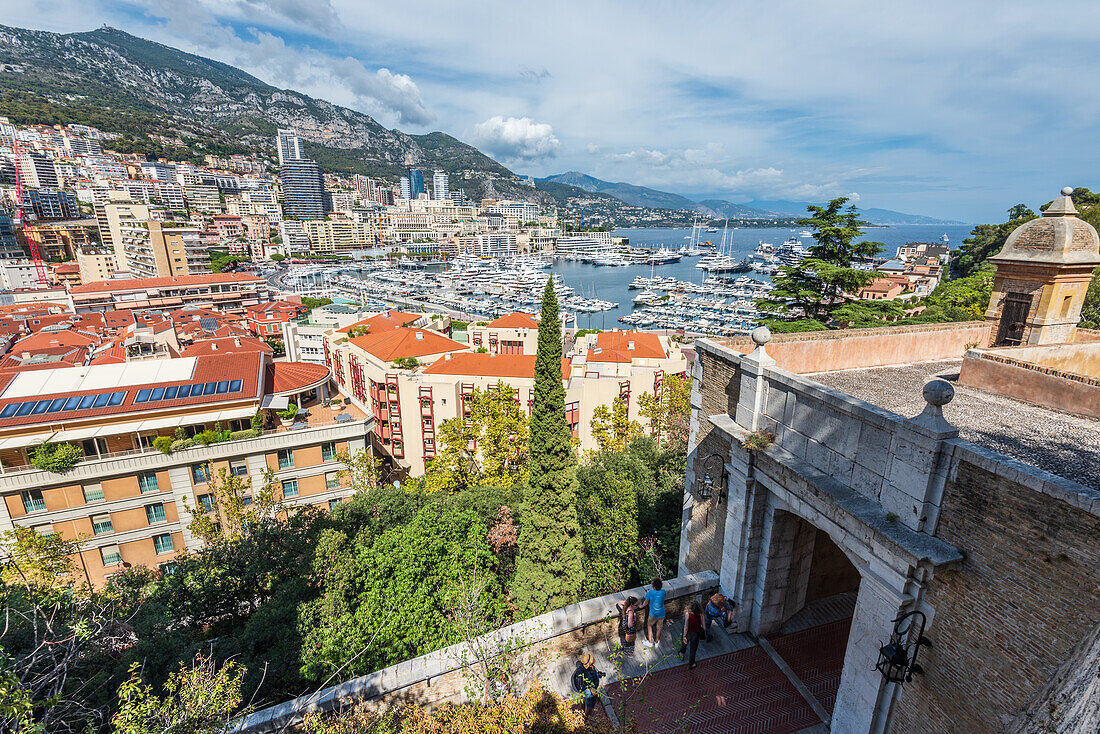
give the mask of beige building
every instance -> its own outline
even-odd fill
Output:
[[[222,472],[249,480],[253,493],[263,487],[265,474],[270,471],[277,491],[288,507],[310,505],[328,509],[352,493],[338,456],[366,449],[373,418],[353,406],[335,412],[319,400],[327,394],[328,372],[323,366],[273,362],[261,351],[116,364],[26,371],[9,377],[0,392],[0,531],[19,525],[82,542],[77,572],[96,586],[129,564],[170,570],[178,552],[203,546],[188,527],[194,513],[213,509],[212,484]],[[64,472],[43,471],[30,462],[34,447],[46,443],[70,443],[82,448],[83,457]],[[179,448],[166,454],[153,447],[154,439],[181,431],[189,436],[220,426],[239,433],[225,441]],[[293,429],[271,421],[259,435],[250,432],[252,417],[264,407],[285,407],[289,398],[309,409]]]
[[[133,278],[86,283],[71,290],[70,298],[62,297],[61,301],[70,301],[76,313],[125,309],[138,311],[153,310],[170,310],[186,306],[210,307],[226,313],[243,314],[246,308],[268,300],[269,294],[266,280],[261,277],[237,273],[219,273],[215,274],[137,279]],[[55,297],[45,300],[59,300]]]
[[[96,204],[95,209],[101,244],[108,247],[115,247],[118,251],[118,246],[121,241],[121,227],[123,222],[146,221],[150,218],[150,207],[145,203],[133,202],[126,191],[110,190],[108,194],[108,198],[105,202]],[[121,259],[120,263],[125,270],[125,261]]]
[[[210,273],[206,245],[201,242],[200,229],[191,225],[172,222],[126,220],[120,223],[121,252],[131,274],[138,278],[172,277]]]
[[[356,325],[327,333],[325,345],[326,357],[337,385],[362,409],[376,415],[374,430],[377,445],[413,475],[422,475],[436,452],[436,432],[442,421],[464,415],[465,402],[476,387],[481,390],[502,380],[516,389],[519,402],[529,414],[533,403],[536,329],[521,323],[522,313],[496,320],[506,326],[485,327],[483,348],[489,349],[489,333],[498,337],[493,350],[477,352],[478,347],[457,342],[432,329],[401,326],[401,319],[366,319],[367,333],[354,337]],[[630,419],[640,419],[640,395],[656,391],[664,375],[686,373],[687,361],[676,342],[652,333],[614,331],[583,337],[562,364],[567,420],[583,451],[597,448],[589,427],[595,410],[600,405],[610,406],[616,399],[626,400]]]
[[[496,319],[485,324],[472,323],[467,327],[468,341],[471,347],[476,350],[483,348],[490,354],[536,354],[538,322],[530,315],[520,312],[516,312]]]
[[[110,280],[119,269],[118,260],[113,250],[105,248],[85,248],[76,252],[76,257],[81,283]]]
[[[327,220],[308,220],[303,223],[312,251],[327,253],[343,252],[374,247],[379,244],[378,231],[368,222],[357,222],[344,218],[334,218]]]

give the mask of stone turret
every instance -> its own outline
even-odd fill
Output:
[[[1073,189],[1067,187],[1041,216],[1022,225],[1012,232],[1001,252],[989,260],[997,266],[992,295],[986,319],[991,326],[992,346],[1035,345],[1071,342],[1094,268],[1100,267],[1100,237],[1093,226],[1078,218],[1071,196]]]

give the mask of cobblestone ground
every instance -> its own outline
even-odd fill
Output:
[[[1096,459],[1100,446],[1100,421],[1063,413],[1024,402],[958,385],[956,381],[962,360],[950,360],[898,366],[818,373],[806,376],[820,383],[909,418],[920,413],[925,405],[922,395],[923,384],[937,377],[951,381],[955,388],[955,399],[944,408],[945,419],[960,429],[960,437],[1065,478],[1092,487],[1100,487],[1100,463]]]

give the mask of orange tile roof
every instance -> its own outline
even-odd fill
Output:
[[[290,391],[300,390],[314,385],[326,379],[329,375],[329,369],[326,365],[298,362],[278,362],[267,365],[265,376],[265,394],[277,394]]]
[[[533,378],[534,372],[535,355],[507,354],[494,354],[470,352],[460,352],[437,360],[422,372],[426,374],[457,375],[496,377]]]
[[[224,337],[200,340],[185,348],[181,351],[180,356],[187,357],[210,354],[219,354],[255,351],[269,353],[273,353],[272,347],[262,340],[249,336],[240,336],[238,337]]]
[[[265,282],[262,277],[238,273],[213,273],[209,274],[168,277],[161,277],[138,279],[124,279],[105,281],[97,281],[73,287],[69,292],[74,294],[95,293],[105,291],[130,290],[222,284],[234,282],[259,284]]]
[[[529,314],[517,311],[506,315],[489,322],[487,326],[495,328],[525,328],[538,329],[539,323]]]
[[[351,339],[350,343],[384,361],[466,350],[467,346],[430,330],[401,327],[384,332],[365,335]]]
[[[596,348],[588,351],[587,360],[591,362],[631,362],[635,359],[665,359],[667,355],[657,335],[645,332],[617,330],[598,334],[596,338]],[[633,349],[629,348],[633,342]]]
[[[393,311],[386,311],[369,317],[337,330],[337,333],[349,333],[353,328],[366,326],[369,333],[381,333],[403,327],[421,318],[421,314]]]

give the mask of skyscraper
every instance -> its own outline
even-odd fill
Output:
[[[299,160],[304,158],[301,142],[296,129],[279,129],[277,133],[277,138],[278,160],[281,167],[287,160]]]
[[[449,183],[448,174],[441,170],[435,170],[433,174],[432,197],[435,200],[445,201],[449,199]]]
[[[400,183],[401,197],[404,199],[408,199],[412,198],[411,196],[410,181],[408,177],[403,177],[400,179]]]
[[[416,199],[422,194],[425,193],[425,189],[423,173],[419,169],[413,168],[408,169],[409,189],[410,196],[407,198]]]
[[[319,219],[325,217],[325,193],[323,176],[315,161],[305,159],[289,159],[284,161],[280,168],[283,187],[284,211],[286,216],[301,219]]]

